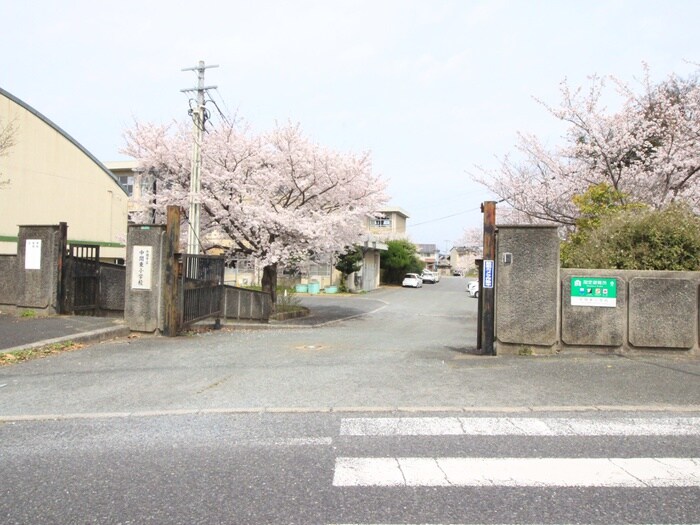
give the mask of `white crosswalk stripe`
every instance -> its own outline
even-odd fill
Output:
[[[670,436],[700,435],[700,418],[688,417],[681,417],[654,419],[643,418],[585,419],[563,418],[533,418],[443,417],[412,418],[354,418],[344,419],[341,423],[341,435],[352,436],[434,436],[461,435],[512,436]]]
[[[700,487],[700,459],[695,458],[465,458],[337,458],[333,486],[349,486],[468,487],[473,486],[544,487]]]
[[[390,457],[358,457],[342,456],[336,458],[332,484],[339,489],[355,487],[373,488],[510,487],[534,488],[551,487],[565,488],[700,489],[700,456],[693,454],[689,457],[665,457],[660,447],[658,457],[650,457],[649,451],[641,457],[577,457],[586,454],[575,450],[572,457],[419,457],[398,455]],[[612,439],[629,437],[648,438],[695,438],[700,436],[700,417],[589,417],[404,417],[392,418],[350,417],[341,420],[340,435],[353,438],[384,440],[395,438],[472,437],[526,437],[583,438],[608,436]],[[401,446],[410,443],[404,440]]]

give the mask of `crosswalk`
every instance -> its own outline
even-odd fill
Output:
[[[654,491],[683,490],[684,502],[690,493],[688,508],[676,509],[678,515],[692,518],[681,523],[700,523],[700,450],[692,445],[683,449],[681,454],[664,445],[667,441],[700,443],[700,417],[588,417],[362,417],[342,418],[340,426],[340,436],[351,441],[356,438],[372,450],[377,450],[378,444],[400,442],[404,447],[412,439],[428,439],[439,444],[441,439],[461,440],[487,439],[498,440],[564,440],[566,455],[539,454],[525,456],[520,448],[513,454],[504,454],[499,457],[469,453],[442,456],[425,454],[411,455],[385,453],[370,455],[339,455],[335,460],[332,485],[337,490],[359,489],[375,491],[429,489],[499,489],[600,490],[604,489]],[[616,455],[607,456],[604,450],[588,455],[577,447],[591,438],[599,440],[623,440],[616,446]],[[638,443],[654,442],[636,452],[634,448],[625,449],[624,444],[631,439]],[[648,523],[662,523],[656,513]]]

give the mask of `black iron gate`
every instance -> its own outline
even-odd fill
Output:
[[[220,317],[222,307],[225,260],[222,256],[188,255],[182,254],[181,259],[182,263],[180,292],[179,325],[181,331],[197,321],[211,317]]]
[[[96,314],[100,307],[100,278],[99,245],[71,243],[67,255],[63,278],[61,306],[62,313],[70,313],[87,315]]]

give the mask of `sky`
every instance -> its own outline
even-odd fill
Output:
[[[590,75],[613,75],[633,85],[642,75],[642,63],[648,63],[654,79],[660,80],[672,73],[687,77],[700,64],[699,2],[694,0],[600,0],[576,1],[554,0],[403,0],[253,0],[249,1],[109,0],[0,0],[0,86],[53,121],[103,162],[123,160],[124,132],[138,121],[159,123],[187,119],[188,95],[180,91],[196,86],[196,73],[181,70],[196,66],[200,60],[219,67],[206,70],[205,85],[217,87],[209,93],[223,112],[246,120],[255,130],[266,131],[277,122],[297,122],[315,142],[346,152],[372,151],[373,170],[387,180],[391,206],[399,206],[408,213],[408,235],[415,243],[434,244],[443,252],[458,242],[466,228],[482,227],[481,202],[499,199],[471,179],[480,169],[497,169],[501,157],[514,151],[518,132],[535,134],[554,147],[565,130],[537,100],[557,106],[561,81],[584,87]]]

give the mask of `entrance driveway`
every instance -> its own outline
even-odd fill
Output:
[[[55,356],[0,368],[0,421],[16,417],[43,418],[111,414],[130,415],[207,412],[389,410],[448,410],[547,407],[566,407],[700,405],[700,360],[679,357],[629,356],[604,355],[529,357],[510,356],[490,357],[473,355],[476,338],[476,300],[468,297],[465,278],[444,278],[440,283],[417,289],[387,288],[362,296],[352,296],[343,307],[343,297],[304,297],[307,303],[326,301],[350,313],[367,312],[341,321],[320,324],[315,328],[289,327],[260,330],[239,327],[175,338],[142,336],[103,343]]]

